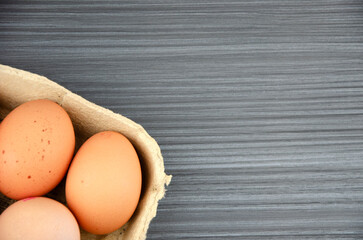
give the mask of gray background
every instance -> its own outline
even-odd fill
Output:
[[[186,1],[10,1],[0,1],[0,63],[44,75],[89,100],[130,118],[142,125],[160,144],[165,161],[166,171],[174,176],[165,198],[160,203],[157,216],[150,225],[147,239],[363,239],[363,1]]]

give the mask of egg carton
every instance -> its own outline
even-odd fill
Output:
[[[81,240],[142,240],[146,239],[147,230],[152,219],[156,216],[158,203],[165,195],[166,187],[170,182],[172,176],[165,173],[163,159],[160,148],[155,140],[146,132],[142,126],[123,116],[88,101],[80,96],[75,94],[56,83],[42,76],[0,64],[0,117],[1,121],[11,110],[25,102],[38,99],[48,99],[56,102],[66,110],[70,117],[74,126],[76,137],[76,149],[78,149],[86,139],[99,132],[109,130],[119,132],[128,138],[135,148],[138,154],[142,168],[142,190],[140,200],[137,208],[130,220],[121,228],[107,235],[94,235],[81,229]],[[46,195],[65,204],[64,180],[53,191]],[[0,193],[0,213],[8,206],[14,202]]]

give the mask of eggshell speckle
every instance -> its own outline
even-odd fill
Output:
[[[74,152],[75,144],[75,136],[72,123],[66,111],[59,105],[49,100],[34,100],[22,104],[16,108],[5,117],[0,126],[0,191],[5,195],[13,199],[21,199],[33,196],[40,196],[46,194],[56,186],[65,175]]]
[[[0,239],[5,240],[80,240],[80,233],[78,225],[72,213],[62,204],[52,199],[41,197],[33,197],[18,201],[6,209],[0,216]]]
[[[140,196],[142,180],[140,163],[136,152],[129,140],[118,132],[106,131],[97,134],[88,139],[81,147],[77,153],[70,167],[66,182],[66,197],[68,205],[83,229],[94,234],[106,234],[114,231],[124,225],[130,218],[136,209]]]

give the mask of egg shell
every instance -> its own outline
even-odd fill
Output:
[[[94,234],[106,234],[114,231],[124,225],[130,218],[136,209],[139,199],[141,190],[142,180],[140,163],[136,151],[128,139],[119,133],[111,131],[106,131],[94,135],[85,142],[78,151],[71,165],[67,176],[66,185],[66,198],[68,206],[74,214],[80,225],[83,229]]]
[[[49,100],[43,99],[26,102],[19,106],[12,111],[5,117],[0,126],[0,191],[5,195],[13,199],[21,199],[33,196],[40,196],[46,194],[56,186],[62,179],[65,175],[73,155],[75,146],[75,136],[72,123],[66,111],[59,105]]]
[[[43,197],[33,197],[18,201],[6,209],[0,216],[0,239],[5,240],[80,240],[80,231],[76,220],[70,211],[62,204],[54,200]]]

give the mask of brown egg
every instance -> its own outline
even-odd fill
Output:
[[[57,104],[49,100],[33,100],[25,103],[17,107],[5,117],[0,126],[0,191],[5,195],[13,199],[21,199],[33,196],[40,196],[46,194],[56,186],[64,176],[69,165],[74,152],[75,142],[75,136],[72,123],[68,115],[64,109]]]
[[[97,134],[88,139],[81,147],[77,153],[70,167],[66,181],[66,197],[68,205],[83,229],[94,234],[106,234],[114,231],[122,226],[129,220],[136,208],[140,197],[142,179],[140,163],[136,152],[129,140],[118,132],[106,131]]]
[[[0,216],[0,240],[48,240],[50,239],[55,240],[80,240],[80,231],[76,220],[70,211],[62,204],[52,199],[41,197],[36,197],[34,198],[29,198],[18,201],[6,209]]]

